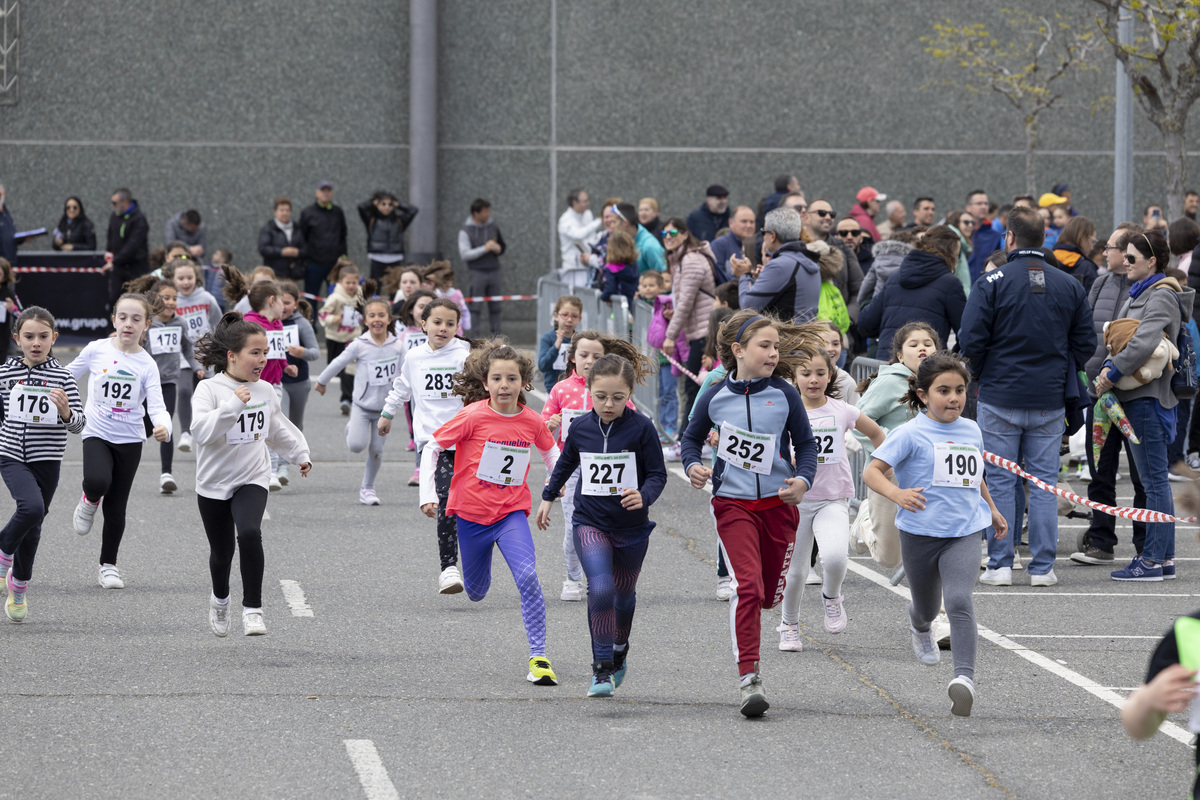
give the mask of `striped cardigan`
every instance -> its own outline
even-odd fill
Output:
[[[52,355],[47,361],[32,367],[27,366],[20,357],[11,357],[0,366],[0,457],[13,459],[23,462],[62,460],[65,451],[67,431],[77,434],[82,433],[85,423],[83,408],[75,379]],[[61,388],[66,394],[72,413],[70,421],[56,425],[40,425],[15,422],[9,419],[8,410],[12,388],[17,383]]]

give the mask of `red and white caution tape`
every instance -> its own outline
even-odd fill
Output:
[[[1168,522],[1191,523],[1198,522],[1196,517],[1177,517],[1161,512],[1135,508],[1110,506],[1077,495],[1059,487],[1050,485],[1021,469],[1016,463],[985,451],[983,455],[986,461],[1024,478],[1040,488],[1076,503],[1092,508],[1108,515],[1144,522]]]
[[[17,267],[12,270],[17,273],[102,273],[106,270],[100,268],[75,267]]]
[[[656,347],[655,352],[664,356],[670,364],[677,368],[694,382],[699,385],[703,385],[703,380],[694,373],[693,373],[684,365],[672,357]]]
[[[539,296],[534,294],[532,295],[506,295],[484,296],[465,297],[464,302],[507,301],[534,300]]]

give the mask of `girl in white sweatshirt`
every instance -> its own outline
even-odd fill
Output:
[[[378,423],[378,431],[381,436],[390,434],[393,418],[403,404],[413,402],[413,432],[419,460],[421,450],[432,437],[433,432],[454,417],[463,407],[461,397],[451,392],[453,376],[461,372],[471,347],[465,340],[454,337],[460,323],[458,306],[449,298],[440,298],[428,303],[419,319],[428,340],[407,352],[399,374],[393,382]],[[446,515],[447,498],[454,469],[455,449],[451,447],[441,452],[436,463],[434,478],[437,501],[437,529],[440,564],[439,593],[454,594],[464,590],[458,564],[457,519]]]
[[[258,379],[268,360],[268,341],[263,327],[243,319],[236,311],[225,314],[214,330],[197,343],[196,358],[216,374],[198,386],[194,396],[193,434],[196,444],[196,488],[199,510],[210,545],[209,564],[213,586],[209,607],[209,625],[215,635],[225,637],[229,629],[230,574],[236,545],[241,551],[240,560],[243,588],[243,631],[246,636],[267,634],[261,605],[264,568],[261,525],[269,492],[271,466],[268,445],[299,466],[302,477],[311,470],[308,445],[302,433],[281,412],[278,395],[270,385]]]
[[[323,396],[330,380],[349,365],[356,364],[356,378],[353,388],[351,415],[346,428],[347,446],[352,453],[368,452],[359,494],[360,504],[377,507],[380,501],[374,489],[375,480],[381,467],[385,441],[376,428],[389,388],[399,371],[403,356],[403,341],[391,331],[392,319],[389,303],[383,297],[371,297],[360,309],[368,332],[349,342],[341,353],[322,371],[313,388]],[[369,296],[374,290],[374,281],[369,278],[364,287],[364,295]]]
[[[202,268],[190,260],[179,259],[166,263],[163,271],[164,279],[173,282],[177,290],[176,314],[181,321],[189,339],[193,344],[213,329],[221,317],[221,309],[216,298],[203,288]],[[205,375],[199,374],[194,378],[189,375],[182,376],[177,385],[177,407],[181,432],[178,438],[178,447],[183,452],[191,452],[193,440],[190,431],[192,416],[192,396],[196,385]]]

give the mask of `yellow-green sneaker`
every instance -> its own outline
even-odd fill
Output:
[[[544,656],[535,656],[529,659],[529,672],[527,676],[528,681],[537,685],[550,686],[557,685],[557,677],[552,668],[549,660]]]
[[[24,621],[27,615],[27,610],[26,593],[21,593],[21,602],[15,602],[15,594],[11,587],[11,568],[6,577],[6,588],[8,588],[8,594],[5,606],[5,612],[7,617],[14,623],[20,623]]]

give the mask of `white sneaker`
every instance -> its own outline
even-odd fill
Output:
[[[1012,586],[1012,569],[1008,567],[999,567],[995,569],[987,569],[979,579],[980,583],[993,586]]]
[[[714,455],[712,447],[707,442],[702,445],[702,461],[711,462]]]
[[[969,717],[976,694],[972,680],[964,676],[958,676],[951,681],[948,687],[948,694],[952,702],[951,713],[956,716]]]
[[[229,601],[228,597],[224,602],[219,601],[215,596],[210,594],[210,598],[209,621],[212,632],[217,636],[222,638],[227,636],[230,624],[229,617]]]
[[[1015,571],[1025,570],[1025,567],[1019,554],[1020,553],[1014,553],[1014,558],[1012,568]]]
[[[821,596],[825,608],[824,623],[825,630],[831,634],[836,634],[845,630],[847,623],[847,615],[844,608],[843,595],[831,599]]]
[[[929,666],[937,665],[940,661],[941,655],[934,639],[932,630],[922,633],[910,626],[912,645],[915,653],[922,664]]]
[[[277,475],[271,474],[269,482],[269,491],[271,492],[280,491],[282,488],[282,484]]]
[[[1030,586],[1053,586],[1057,584],[1058,580],[1052,568],[1049,572],[1041,575],[1030,574]]]
[[[171,494],[176,491],[178,487],[176,481],[170,473],[163,473],[160,477],[160,492],[163,494]]]
[[[279,481],[282,486],[286,486],[289,484],[288,465],[284,464],[281,464],[276,474]]]
[[[90,532],[99,503],[93,504],[89,502],[83,493],[74,512],[73,519],[73,526],[76,533],[80,535],[85,535]]]
[[[124,589],[125,585],[116,566],[112,564],[100,564],[98,571],[98,581],[100,586],[105,589]]]
[[[361,488],[359,493],[360,503],[369,506],[380,506],[380,501],[373,489]]]
[[[1092,479],[1092,473],[1086,461],[1081,461],[1078,467],[1076,475],[1076,479],[1086,482],[1090,482]]]
[[[266,635],[267,631],[263,616],[262,608],[243,608],[243,625],[244,635],[251,636]]]
[[[441,572],[439,578],[439,594],[455,594],[463,591],[464,586],[459,569],[457,565],[451,565]]]
[[[780,633],[779,650],[787,652],[802,652],[803,648],[803,644],[798,629],[798,624],[790,624],[783,623],[775,629]]]
[[[734,593],[732,585],[732,581],[730,577],[727,576],[718,578],[718,585],[716,591],[716,595],[719,600],[725,601],[729,601],[732,597]]]
[[[931,624],[931,630],[934,636],[935,641],[940,649],[950,649],[950,642],[951,630],[949,621],[945,612],[940,612]]]
[[[178,449],[182,452],[191,452],[194,445],[194,438],[189,432],[185,432],[180,435],[178,446]]]
[[[822,577],[817,571],[815,567],[810,569],[805,581],[805,585],[821,585],[823,581]]]
[[[563,586],[560,598],[563,601],[581,601],[584,597],[584,589],[583,582],[568,579],[563,582]]]
[[[663,453],[665,462],[682,462],[681,449],[681,445],[677,443],[664,447]]]

